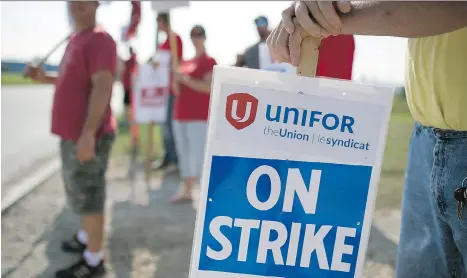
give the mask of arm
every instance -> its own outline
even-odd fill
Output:
[[[210,94],[211,89],[212,77],[212,72],[208,72],[210,73],[205,74],[203,78],[204,79],[199,80],[193,79],[192,78],[188,76],[184,76],[182,80],[182,83],[187,86],[201,93]]]
[[[110,71],[103,70],[98,72],[97,72],[92,75],[92,89],[90,98],[89,103],[87,116],[84,127],[82,131],[82,134],[95,136],[98,129],[101,126],[102,120],[108,108],[111,96],[112,89],[114,77]]]
[[[354,2],[350,13],[341,16],[342,24],[342,33],[347,34],[362,35],[385,36],[392,36],[414,38],[431,36],[450,32],[467,26],[467,2],[444,1],[422,2],[410,1],[412,2],[398,1],[368,1],[364,2]]]
[[[117,64],[117,56],[116,45],[110,36],[102,33],[100,34],[96,34],[92,39],[87,49],[86,55],[87,63],[87,69],[91,82],[92,88],[89,98],[87,115],[82,132],[82,136],[88,136],[92,135],[94,137],[99,128],[101,127],[103,118],[109,107]]]

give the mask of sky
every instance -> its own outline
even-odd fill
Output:
[[[258,40],[258,36],[252,20],[259,15],[268,16],[271,27],[275,27],[279,23],[281,11],[289,5],[290,1],[191,1],[190,6],[176,9],[171,14],[173,29],[180,34],[184,43],[184,58],[191,58],[194,54],[194,49],[189,38],[189,31],[193,25],[200,24],[205,27],[207,35],[207,52],[216,59],[219,64],[228,65],[235,63],[236,55]],[[66,1],[1,1],[1,59],[29,60],[43,56],[71,31],[67,20]],[[373,82],[395,84],[403,84],[404,76],[404,62],[407,40],[401,38],[356,36],[356,48],[353,73],[354,79],[360,79],[364,78]],[[118,43],[120,57],[128,58],[127,45],[120,40],[122,27],[128,24],[131,10],[130,1],[113,1],[109,4],[99,6],[98,21],[113,37]],[[131,45],[135,48],[140,62],[146,61],[155,51],[155,38],[156,26],[155,13],[152,9],[150,1],[144,1],[142,5],[142,20],[138,30],[137,38],[132,40]],[[64,51],[63,45],[50,57],[49,62],[53,64],[59,63]]]

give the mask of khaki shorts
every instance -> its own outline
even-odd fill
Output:
[[[110,152],[115,138],[114,134],[106,134],[96,140],[96,158],[82,164],[78,161],[76,153],[76,141],[62,140],[60,143],[60,149],[62,164],[62,175],[68,202],[74,212],[80,215],[101,213],[104,211],[106,192],[106,179],[105,177],[107,169]]]

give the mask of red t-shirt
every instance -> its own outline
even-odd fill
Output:
[[[80,33],[75,34],[70,37],[66,50],[59,67],[52,110],[52,133],[59,136],[65,140],[76,140],[80,137],[88,112],[89,101],[92,89],[92,82],[91,78],[94,73],[104,70],[112,72],[115,77],[117,65],[117,56],[116,45],[111,36],[99,27],[94,27]],[[115,131],[117,121],[113,118],[109,100],[108,109],[105,114],[101,125],[96,134],[98,137],[106,133],[111,133]]]
[[[136,60],[136,55],[134,54],[132,55],[131,55],[130,59],[125,62],[124,66],[124,70],[123,74],[122,79],[123,86],[125,90],[131,90],[131,85],[132,74],[135,70],[137,61]]]
[[[183,46],[182,41],[179,35],[175,33],[174,34],[176,39],[177,45],[177,49],[179,61],[179,63],[181,63],[183,58]],[[171,49],[169,37],[167,37],[166,41],[158,47],[160,48],[158,49],[171,51]],[[169,84],[172,84],[172,73],[170,73],[170,77]],[[171,85],[169,85],[169,91],[172,95],[173,93],[171,87]]]
[[[352,69],[354,56],[355,44],[353,35],[340,35],[336,36],[330,36],[322,41],[319,52],[319,58],[317,70],[317,76],[318,76],[348,80],[352,80]]]
[[[185,85],[180,85],[180,95],[175,98],[174,105],[174,119],[180,121],[202,120],[206,121],[208,118],[210,95],[204,92],[197,91]],[[182,62],[179,68],[181,73],[189,76],[193,79],[202,80],[207,73],[212,73],[214,65],[216,65],[216,61],[211,57],[206,55],[202,55],[193,59]]]

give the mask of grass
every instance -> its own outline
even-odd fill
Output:
[[[121,157],[127,155],[131,152],[131,136],[128,128],[119,128],[118,135],[113,148],[112,152],[114,156]],[[163,150],[162,145],[163,141],[162,136],[162,131],[159,125],[154,125],[152,129],[153,129],[153,159],[161,157]],[[139,125],[139,138],[140,136],[139,145],[139,150],[140,156],[146,154],[148,150],[148,139],[149,125]]]
[[[380,182],[378,188],[376,204],[376,209],[399,209],[401,201],[405,171],[407,160],[408,145],[413,126],[413,121],[406,103],[405,98],[396,96],[395,98],[386,144]]]
[[[408,109],[405,97],[396,96],[394,102],[384,156],[383,166],[377,196],[376,205],[376,209],[399,209],[400,207],[405,171],[407,160],[408,143],[413,126],[413,121]],[[121,130],[115,144],[113,153],[118,156],[122,157],[130,152],[131,146],[130,136],[127,130]],[[155,126],[153,131],[154,145],[153,159],[159,157],[163,154],[161,130],[159,126]],[[140,154],[145,154],[147,150],[147,142],[148,126],[140,126]]]
[[[1,84],[2,86],[9,85],[27,85],[38,84],[38,83],[31,80],[22,76],[22,74],[16,73],[8,73],[2,72],[1,77]]]

